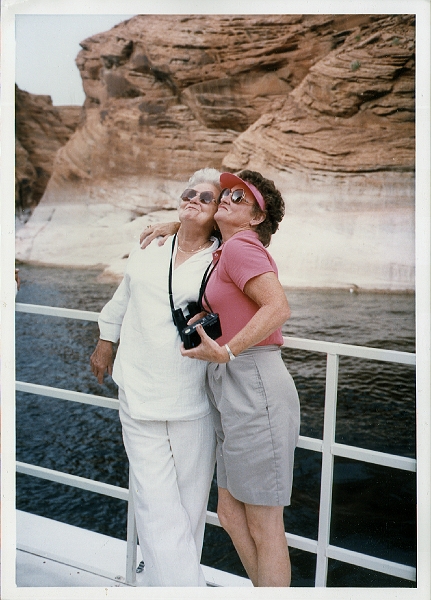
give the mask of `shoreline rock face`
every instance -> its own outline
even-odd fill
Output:
[[[412,292],[415,286],[414,248],[414,212],[401,206],[371,211],[352,210],[348,212],[326,211],[288,213],[273,237],[269,249],[277,263],[280,281],[284,287],[305,288],[350,289],[357,291]],[[87,268],[100,267],[102,281],[120,281],[125,267],[125,260],[133,246],[138,243],[140,233],[149,224],[177,220],[177,212],[172,210],[158,210],[139,217],[132,211],[101,203],[95,204],[83,204],[39,205],[28,223],[16,232],[16,256],[19,261],[37,264]]]
[[[15,191],[15,205],[18,212],[26,211],[37,205],[42,197],[52,173],[55,154],[69,139],[78,126],[82,109],[76,106],[53,107],[51,96],[30,94],[16,87],[15,117],[16,123],[16,154]]]
[[[81,124],[57,152],[45,193],[31,220],[17,235],[17,259],[43,263],[43,258],[69,265],[71,248],[66,242],[74,219],[81,223],[88,218],[87,235],[100,243],[87,246],[88,258],[82,257],[73,264],[109,264],[123,260],[119,254],[109,259],[96,233],[105,213],[105,226],[114,237],[122,230],[125,239],[133,221],[139,226],[142,219],[171,217],[184,182],[198,167],[209,166],[236,172],[245,168],[256,170],[273,179],[286,200],[286,216],[271,246],[283,284],[304,287],[349,287],[395,291],[414,289],[414,184],[415,136],[414,71],[415,43],[414,15],[138,15],[108,31],[84,40],[77,61],[86,95]],[[49,236],[53,226],[69,233]],[[45,248],[55,240],[56,251]]]

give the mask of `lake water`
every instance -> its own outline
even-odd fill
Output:
[[[124,487],[128,486],[128,466],[121,438],[121,429],[116,411],[17,392],[17,460]],[[416,474],[338,458],[335,463],[331,544],[413,566],[416,561]],[[337,442],[410,457],[415,457],[415,369],[411,367],[342,357],[340,361],[337,420]],[[287,290],[293,315],[283,330],[285,335],[412,352],[415,348],[414,295],[351,293],[347,291],[311,291]],[[17,380],[108,396],[116,398],[116,387],[112,380],[100,386],[90,371],[89,359],[98,338],[97,324],[79,321],[16,313],[16,362]],[[17,474],[17,508],[119,538],[126,539],[126,503],[69,487]],[[17,297],[17,302],[99,311],[111,296],[116,286],[97,283],[97,271],[25,266],[20,266],[22,285]],[[323,354],[283,349],[284,360],[296,383],[301,401],[301,435],[322,437],[326,358]],[[318,453],[296,449],[292,505],[285,509],[286,531],[317,539],[321,459]],[[413,587],[413,583],[330,560],[327,585],[341,587]],[[202,562],[240,575],[245,574],[227,534],[216,526],[207,526]],[[315,555],[291,549],[292,586],[314,586]],[[213,481],[209,509],[216,510],[217,492]]]

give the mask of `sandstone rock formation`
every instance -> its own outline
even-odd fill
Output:
[[[331,186],[339,179],[358,181],[363,177],[365,186],[378,185],[383,173],[388,174],[392,186],[393,179],[411,186],[415,155],[414,53],[415,43],[412,17],[404,16],[379,18],[347,36],[340,47],[335,49],[313,66],[301,82],[286,98],[280,110],[263,116],[233,142],[233,148],[223,161],[226,168],[237,170],[245,167],[270,168],[279,173],[311,173],[322,181],[326,178]],[[344,198],[343,206],[349,205],[349,198]],[[378,173],[377,177],[371,178],[371,173]]]
[[[79,123],[81,108],[75,106],[54,107],[50,96],[30,94],[16,87],[16,143],[15,200],[17,212],[21,212],[37,205],[44,192],[52,172],[56,152],[67,142]]]
[[[106,32],[84,40],[77,61],[86,95],[83,123],[57,153],[52,175],[39,209],[59,211],[59,204],[88,206],[115,206],[126,222],[155,210],[175,208],[181,182],[197,168],[208,165],[235,171],[245,168],[257,169],[274,179],[287,200],[287,215],[272,246],[285,277],[284,284],[316,287],[357,285],[368,288],[389,289],[412,289],[414,282],[414,80],[415,32],[413,15],[138,15]],[[25,259],[42,260],[34,244],[20,253]]]

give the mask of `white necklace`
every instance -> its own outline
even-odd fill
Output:
[[[203,244],[196,249],[194,250],[187,251],[183,249],[182,249],[178,240],[178,250],[179,250],[184,253],[190,254],[195,253],[199,251],[210,242],[212,241],[210,240],[206,240]]]

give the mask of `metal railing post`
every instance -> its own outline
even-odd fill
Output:
[[[126,563],[126,583],[130,585],[135,585],[136,581],[137,551],[137,533],[132,490],[132,482],[131,473],[129,473],[129,490],[128,503],[127,526],[127,540]]]
[[[335,436],[339,356],[336,354],[327,354],[327,361],[325,403],[322,454],[321,484],[317,552],[315,584],[316,587],[326,587],[327,581],[328,562],[327,551],[330,540],[330,530],[332,503],[333,473],[334,461],[334,457],[332,453],[332,447],[335,441]]]

